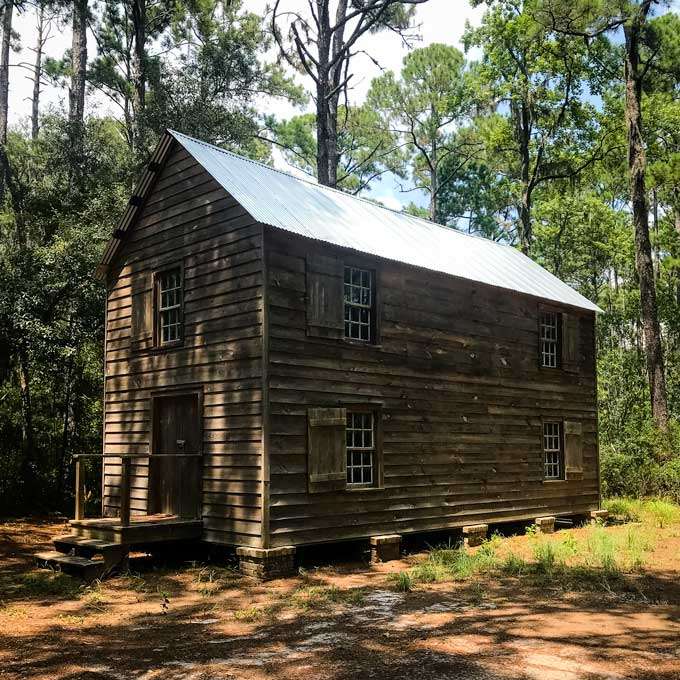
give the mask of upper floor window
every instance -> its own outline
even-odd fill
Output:
[[[560,351],[560,314],[552,311],[541,311],[539,327],[540,335],[540,358],[542,367],[551,368],[558,368],[561,362]]]
[[[350,486],[373,486],[375,477],[375,421],[373,412],[364,412],[348,411],[346,418],[347,482]]]
[[[344,266],[344,328],[345,338],[367,342],[374,342],[375,336],[375,292],[374,277],[372,271],[350,266]]]
[[[548,480],[563,479],[563,450],[562,423],[558,421],[553,422],[544,422],[543,427],[544,472],[544,478]]]
[[[179,266],[160,272],[157,276],[157,331],[158,343],[161,345],[181,342],[183,335],[183,286],[181,269]]]

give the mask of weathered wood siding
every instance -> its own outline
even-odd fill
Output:
[[[177,386],[203,389],[203,441],[202,510],[205,540],[243,545],[259,545],[261,532],[262,416],[262,344],[263,294],[262,228],[184,151],[176,147],[171,153],[108,279],[104,451],[108,453],[150,453],[150,397],[153,392]],[[131,349],[131,290],[150,285],[150,273],[164,264],[181,259],[184,263],[184,346],[162,350]],[[133,466],[132,512],[142,513],[147,511],[147,461],[139,460]],[[116,514],[119,504],[118,484],[120,468],[115,459],[106,466],[103,501],[105,514]]]
[[[342,249],[267,229],[265,235],[269,339],[268,384],[270,404],[269,471],[271,478],[270,530],[272,546],[339,540],[392,532],[402,533],[454,527],[477,522],[498,522],[550,514],[586,512],[599,506],[593,313],[579,313],[581,364],[579,374],[538,368],[538,299],[398,264],[354,255],[348,261],[376,270],[380,321],[380,346],[357,346],[342,340],[310,337],[305,330],[306,303],[305,256],[310,253],[343,254]],[[307,408],[350,404],[381,404],[383,417],[384,488],[308,494],[306,463]],[[542,417],[553,417],[583,423],[584,474],[581,481],[543,482]]]

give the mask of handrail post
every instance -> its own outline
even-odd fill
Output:
[[[130,525],[130,479],[131,457],[122,457],[122,464],[121,489],[120,514],[120,519],[122,527],[126,527]]]
[[[82,466],[80,458],[76,456],[75,461],[75,507],[74,520],[80,520],[84,519],[84,478]]]

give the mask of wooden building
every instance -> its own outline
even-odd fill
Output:
[[[584,515],[599,508],[595,342],[596,306],[513,248],[457,232],[297,178],[174,132],[167,132],[144,173],[98,270],[107,287],[105,367],[103,518],[84,519],[79,504],[70,542],[62,540],[61,550],[84,542],[128,545],[188,538],[238,547],[244,569],[252,573],[274,573],[291,567],[295,546],[372,537],[375,551],[384,558],[403,534],[549,517]]]

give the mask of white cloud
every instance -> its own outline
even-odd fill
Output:
[[[398,199],[395,195],[391,194],[378,194],[372,193],[370,197],[374,200],[380,202],[386,207],[393,210],[397,211],[401,211],[403,206],[402,201]]]

